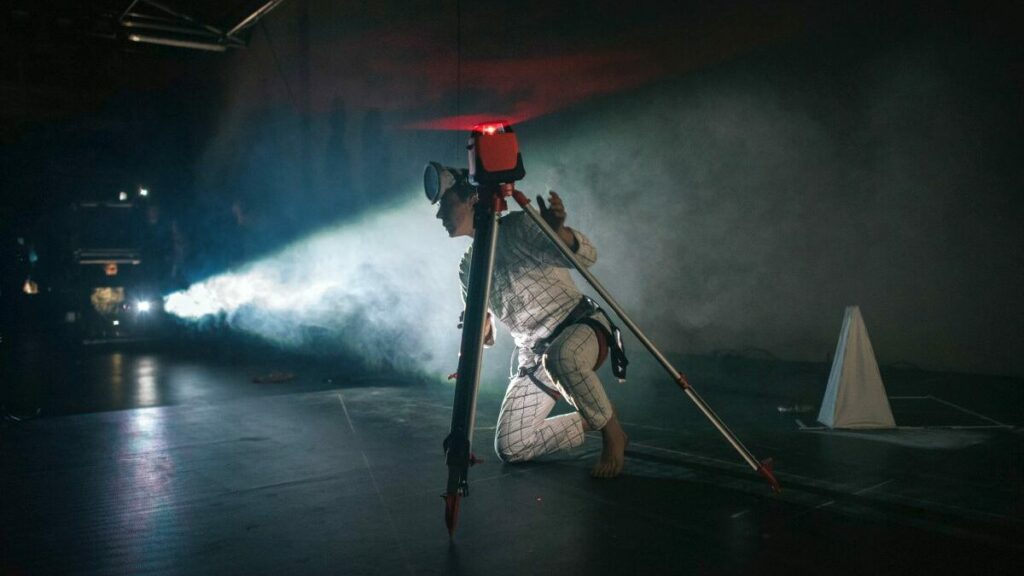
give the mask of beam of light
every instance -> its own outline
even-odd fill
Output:
[[[648,56],[638,51],[582,53],[536,58],[471,61],[464,63],[464,87],[478,90],[487,97],[480,101],[463,103],[474,112],[453,116],[414,121],[403,125],[404,129],[451,131],[468,131],[475,125],[503,118],[515,125],[551,114],[597,96],[612,94],[639,87],[660,77],[664,73],[663,66],[654,64]]]
[[[356,353],[369,364],[442,373],[457,362],[458,341],[457,318],[462,307],[457,276],[457,263],[468,242],[451,241],[434,215],[434,209],[410,193],[417,200],[315,234],[261,260],[211,278],[165,297],[165,311],[197,325],[213,317],[235,329],[257,335],[277,344],[319,352],[345,350]]]

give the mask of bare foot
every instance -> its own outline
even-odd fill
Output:
[[[620,474],[624,465],[624,453],[629,441],[628,436],[623,430],[615,412],[602,431],[603,447],[601,455],[591,472],[591,478],[614,478]]]

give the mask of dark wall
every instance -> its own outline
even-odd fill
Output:
[[[1024,279],[1020,245],[1021,135],[1019,54],[998,7],[974,12],[964,4],[825,10],[792,2],[772,12],[744,4],[718,9],[691,7],[617,9],[505,12],[499,6],[463,3],[461,55],[456,48],[455,5],[427,14],[392,12],[345,14],[326,2],[284,8],[269,24],[277,57],[258,41],[238,62],[218,131],[201,163],[203,175],[218,173],[288,212],[298,200],[329,206],[342,219],[392,196],[414,192],[425,159],[460,162],[463,133],[412,129],[461,114],[492,113],[519,118],[528,174],[524,187],[538,192],[550,186],[566,193],[574,222],[595,237],[604,257],[596,270],[666,348],[674,353],[759,348],[787,358],[821,360],[833,351],[845,305],[860,304],[881,362],[910,362],[924,367],[1020,375],[1024,313],[1016,295]],[[302,190],[300,157],[308,153],[310,189]],[[503,33],[485,36],[486,22],[508,22]],[[308,79],[293,64],[309,53]]]
[[[822,360],[833,351],[845,305],[860,304],[880,360],[934,368],[1022,375],[1024,313],[1017,295],[1024,279],[1021,244],[1021,53],[1016,16],[1009,5],[960,2],[828,4],[814,2],[754,3],[543,3],[463,2],[411,8],[405,2],[354,4],[313,0],[286,2],[253,31],[249,48],[194,62],[155,91],[131,84],[115,97],[96,97],[102,117],[123,118],[116,110],[134,110],[131,125],[170,135],[165,154],[185,170],[153,170],[170,185],[181,184],[181,212],[189,224],[191,278],[200,279],[232,263],[258,257],[327,224],[350,222],[417,195],[422,166],[429,159],[462,164],[465,130],[475,118],[497,116],[517,120],[527,169],[523,190],[564,192],[574,224],[595,238],[602,256],[596,271],[668,352],[761,348],[784,358]],[[57,124],[22,130],[8,149],[23,152]],[[116,140],[146,167],[156,165],[142,138]],[[111,140],[87,126],[85,142]],[[60,121],[80,122],[92,113],[77,111]],[[231,210],[246,214],[241,227]]]
[[[564,117],[537,120],[530,138],[532,180],[571,193],[579,217],[604,250],[600,271],[662,341],[679,351],[761,348],[786,358],[821,359],[833,352],[845,305],[861,305],[879,360],[946,369],[1020,374],[1024,312],[1017,297],[1024,278],[1020,228],[1021,198],[1019,95],[996,63],[1002,54],[970,42],[942,44],[929,37],[917,37],[851,55],[847,43],[816,54],[809,43],[775,50],[608,100]]]

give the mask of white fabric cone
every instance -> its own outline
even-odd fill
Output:
[[[827,387],[818,417],[819,422],[830,428],[895,428],[895,422],[864,321],[858,306],[848,306],[845,311],[844,319]]]

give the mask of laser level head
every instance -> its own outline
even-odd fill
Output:
[[[468,144],[469,180],[473,185],[490,185],[515,182],[526,176],[515,133],[508,123],[501,121],[480,124],[474,127],[470,135]]]

